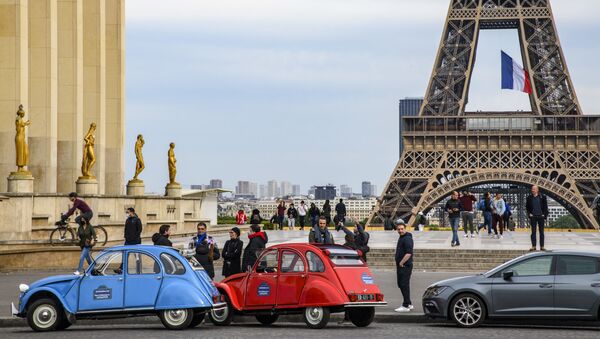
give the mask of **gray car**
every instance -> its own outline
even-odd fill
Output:
[[[548,318],[597,320],[600,316],[600,253],[594,252],[560,251],[547,251],[528,254],[512,260],[484,274],[440,281],[430,286],[424,293],[422,301],[425,314],[430,317],[451,319],[460,327],[476,327],[488,318]]]

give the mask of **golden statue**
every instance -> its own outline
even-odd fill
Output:
[[[136,167],[135,174],[132,180],[138,180],[138,177],[140,173],[144,170],[145,166],[142,151],[143,145],[144,147],[145,142],[142,135],[140,133],[137,137],[137,140],[135,144]]]
[[[16,152],[16,163],[18,168],[17,171],[20,172],[28,172],[25,168],[28,164],[29,158],[29,154],[28,145],[26,139],[26,126],[29,126],[31,122],[30,120],[24,120],[25,112],[23,109],[23,105],[20,105],[17,112],[16,125],[16,134],[15,138]]]
[[[168,158],[169,180],[169,185],[180,185],[175,181],[177,172],[176,167],[176,160],[174,151],[175,145],[174,143],[170,143],[170,147],[168,153]]]
[[[95,176],[92,175],[91,170],[94,165],[96,161],[95,151],[94,153],[95,138],[94,133],[96,129],[96,123],[91,123],[90,127],[87,133],[84,138],[85,145],[84,145],[82,166],[81,168],[82,174],[81,178],[86,179],[95,179]]]

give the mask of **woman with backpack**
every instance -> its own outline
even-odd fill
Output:
[[[97,240],[96,233],[93,226],[89,223],[89,219],[84,216],[80,219],[81,224],[78,229],[77,233],[79,240],[79,245],[81,249],[80,261],[77,270],[73,273],[76,275],[82,274],[83,270],[83,261],[86,260],[89,266],[93,261],[93,260],[90,254],[92,248],[95,244]]]
[[[252,225],[256,225],[261,224],[263,220],[261,216],[260,217],[260,212],[258,209],[254,209],[252,212],[250,219],[250,224]]]

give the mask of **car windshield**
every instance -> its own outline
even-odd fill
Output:
[[[329,258],[334,265],[339,266],[363,266],[364,264],[357,251],[349,249],[339,248],[328,248],[325,253],[328,253]]]

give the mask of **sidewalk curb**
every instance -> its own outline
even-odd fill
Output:
[[[76,325],[157,325],[161,324],[159,318],[154,316],[145,316],[141,317],[135,317],[115,319],[85,320],[77,321]],[[426,317],[421,313],[402,314],[385,312],[385,313],[376,313],[374,323],[430,323],[435,321]],[[26,319],[7,317],[0,317],[0,328],[28,327]],[[278,322],[285,323],[304,323],[303,318],[299,315],[288,315],[279,317]],[[233,323],[235,324],[258,323],[253,316],[235,316]],[[331,325],[342,319],[342,313],[332,315],[329,325]],[[204,324],[212,325],[206,317]]]

